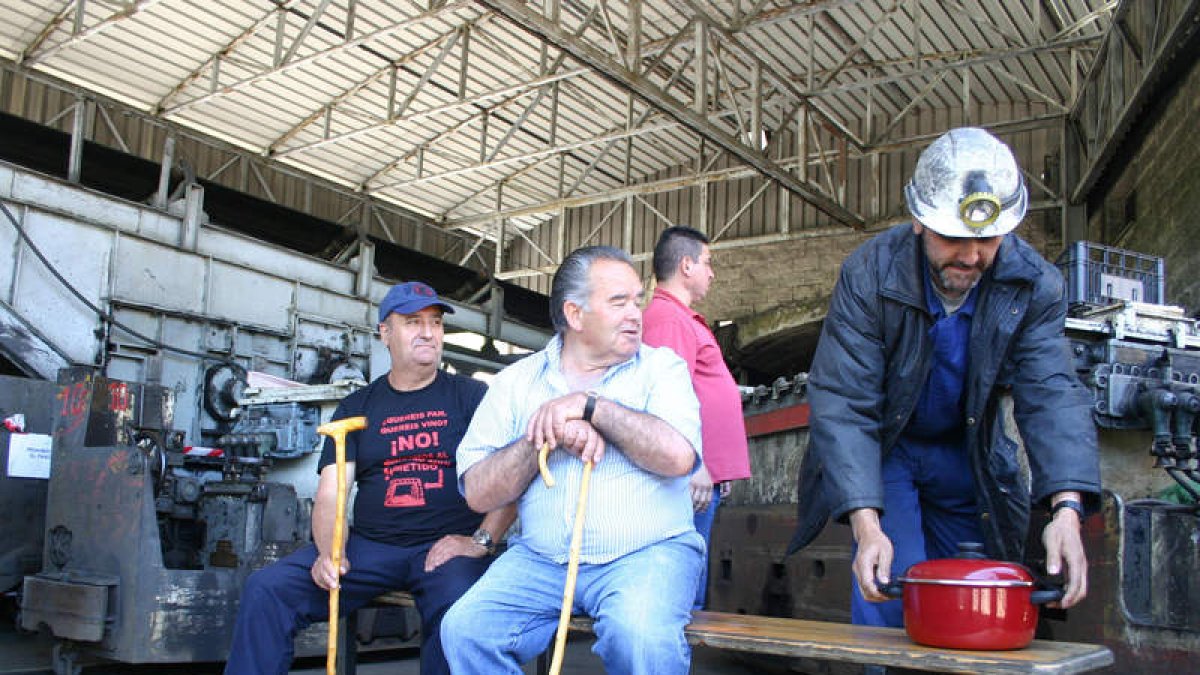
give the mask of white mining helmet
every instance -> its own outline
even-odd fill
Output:
[[[1008,146],[980,128],[965,127],[951,130],[937,139],[921,154],[912,178],[904,190],[907,203],[911,215],[924,226],[945,237],[991,237],[1003,235],[1013,230],[1023,220],[1028,204],[1028,193],[1016,160]]]

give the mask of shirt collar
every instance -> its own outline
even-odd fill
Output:
[[[662,299],[674,304],[687,313],[693,318],[706,325],[705,317],[685,304],[678,298],[668,291],[660,287],[656,287],[653,292],[653,297]]]
[[[547,344],[543,351],[545,355],[545,376],[555,387],[563,391],[570,391],[562,369],[561,358],[563,343],[561,334],[556,334]],[[600,381],[601,386],[617,373],[627,368],[634,367],[643,357],[643,350],[648,349],[646,345],[642,344],[631,358],[625,361],[607,368]]]

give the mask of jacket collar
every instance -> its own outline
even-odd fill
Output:
[[[886,248],[891,252],[891,260],[886,262],[887,267],[880,291],[884,295],[918,308],[926,308],[922,267],[926,264],[919,237],[913,233],[911,224],[907,223],[895,227],[890,233],[883,235],[893,238],[892,246]],[[1028,256],[1037,255],[1030,246],[1019,246],[1014,234],[1006,234],[1002,242],[993,265],[983,277],[981,284],[993,282],[1020,285],[1031,284],[1041,274],[1037,263]]]

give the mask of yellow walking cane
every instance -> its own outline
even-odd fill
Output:
[[[549,675],[559,675],[561,669],[577,577],[585,509],[593,463],[589,460],[584,466],[569,552],[568,568],[554,651],[550,668]],[[550,488],[555,487],[555,482],[548,469],[547,459],[551,449],[549,444],[543,444],[538,456],[539,471],[546,486]]]
[[[337,488],[335,518],[330,554],[331,560],[335,570],[340,570],[342,559],[342,543],[346,504],[345,447],[345,438],[348,433],[366,428],[367,418],[360,416],[331,421],[318,427],[317,433],[334,438],[335,446]],[[340,580],[331,590],[330,588],[326,675],[336,675],[336,666]]]

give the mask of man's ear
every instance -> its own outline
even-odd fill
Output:
[[[584,310],[582,306],[567,299],[563,306],[564,313],[567,323],[571,330],[578,331],[582,331],[582,315]]]
[[[692,268],[696,262],[692,257],[686,255],[681,257],[678,272],[680,274],[686,276],[690,275]]]

